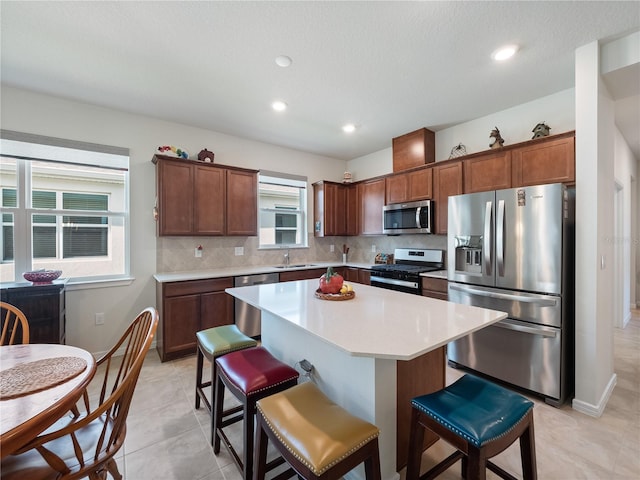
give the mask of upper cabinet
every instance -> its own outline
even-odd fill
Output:
[[[393,173],[398,172],[432,163],[435,162],[435,133],[425,128],[420,129],[392,139],[393,163]]]
[[[422,168],[409,172],[391,175],[386,178],[386,204],[398,203],[428,199],[432,198],[432,168]]]
[[[463,193],[463,168],[462,161],[454,161],[440,162],[433,167],[433,189],[435,204],[435,215],[434,226],[436,234],[446,234],[448,227],[448,198],[449,196]]]
[[[494,150],[475,157],[466,159],[463,163],[464,187],[464,192],[469,193],[510,188],[512,175],[511,151],[507,150]]]
[[[217,165],[165,156],[155,155],[152,160],[156,165],[158,221],[158,236],[176,236],[257,235],[257,171]]]
[[[513,187],[535,185],[549,183],[556,183],[575,184],[575,132],[568,133],[549,137],[545,137],[521,144],[512,150],[512,179]]]
[[[347,235],[347,224],[348,206],[347,191],[349,186],[333,182],[325,181],[321,181],[313,184],[314,196],[314,235],[317,237]]]
[[[379,178],[377,179],[362,182],[357,185],[358,191],[359,219],[360,228],[359,233],[365,235],[382,234],[382,212],[385,201],[385,178]]]

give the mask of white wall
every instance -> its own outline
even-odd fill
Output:
[[[551,135],[575,130],[575,92],[572,88],[505,110],[501,111],[436,132],[435,136],[436,162],[449,159],[451,149],[460,143],[464,144],[468,154],[489,150],[489,133],[497,125],[507,145],[523,142],[531,139],[533,127],[538,123],[545,122],[551,127]],[[354,181],[391,173],[393,172],[392,149],[388,148],[348,161],[347,166],[354,176]]]
[[[70,291],[67,296],[67,342],[96,353],[105,351],[112,346],[138,312],[149,305],[155,305],[155,282],[152,277],[156,270],[156,227],[152,215],[155,198],[155,167],[150,161],[158,146],[168,144],[180,147],[195,155],[203,148],[215,152],[215,163],[258,169],[260,168],[307,176],[311,183],[321,179],[341,181],[345,166],[344,161],[324,157],[239,138],[219,133],[43,95],[2,85],[1,92],[0,120],[3,129],[129,148],[131,191],[130,207],[131,219],[131,273],[135,280],[130,286],[88,289]],[[95,312],[105,312],[105,325],[95,326],[94,317]],[[309,190],[309,205],[313,205],[311,188]],[[308,227],[311,232],[311,218]]]

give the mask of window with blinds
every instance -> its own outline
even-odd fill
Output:
[[[21,272],[41,268],[63,270],[63,278],[82,279],[115,279],[129,275],[128,244],[128,153],[116,148],[83,144],[38,136],[35,143],[15,132],[1,131],[0,176],[2,219],[1,245],[2,261],[0,268],[3,280],[9,278],[22,281]]]
[[[259,176],[259,234],[260,248],[306,247],[308,243],[306,232],[306,213],[307,197],[306,188],[307,182],[305,177],[267,172],[261,172]]]

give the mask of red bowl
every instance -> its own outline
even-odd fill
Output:
[[[23,276],[25,279],[34,283],[50,283],[61,276],[62,272],[61,270],[38,270],[36,271],[24,272]]]

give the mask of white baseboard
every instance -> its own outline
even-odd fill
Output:
[[[604,411],[611,395],[617,383],[617,376],[614,372],[602,395],[598,404],[594,405],[575,398],[572,400],[572,408],[575,410],[593,417],[600,417]]]
[[[95,359],[99,359],[107,353],[109,352],[107,351],[103,351],[101,352],[92,352],[92,356],[93,355]],[[121,347],[121,348],[117,350],[114,354],[114,357],[119,357],[124,355],[125,351],[125,347]],[[156,348],[156,340],[154,339],[149,349],[150,352]]]

